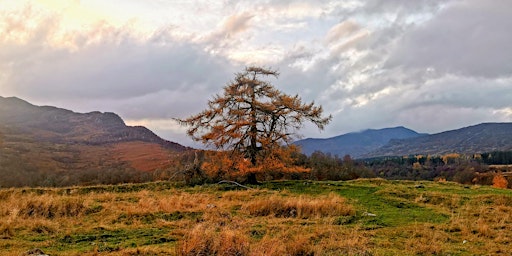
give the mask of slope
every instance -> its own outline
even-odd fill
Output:
[[[460,129],[443,132],[427,136],[398,140],[392,140],[386,145],[363,156],[366,157],[391,156],[396,156],[416,154],[426,154],[437,155],[449,153],[471,154],[495,151],[503,151],[512,150],[512,123],[483,123],[477,125],[466,127]]]
[[[81,173],[82,177],[87,177],[87,173],[99,175],[110,175],[115,172],[128,171],[153,171],[159,169],[164,169],[170,165],[170,161],[176,154],[190,149],[177,143],[162,139],[146,128],[140,126],[136,127],[126,126],[123,120],[116,114],[96,112],[86,113],[76,113],[69,110],[47,106],[36,106],[17,98],[6,98],[0,97],[0,174],[3,178],[0,182],[0,186],[41,185],[41,179],[46,179],[50,176],[55,177]],[[69,180],[68,184],[83,183]],[[47,185],[52,185],[52,181],[45,181]]]
[[[364,131],[345,134],[331,138],[321,139],[314,139],[310,138],[298,141],[293,143],[300,146],[304,154],[311,155],[313,152],[318,151],[340,156],[349,155],[354,158],[358,158],[384,145],[393,139],[400,139],[418,137],[423,135],[404,127],[393,127],[395,128],[373,129],[369,129]]]

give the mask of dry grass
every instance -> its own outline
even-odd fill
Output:
[[[248,215],[235,215],[223,209],[240,206],[244,201],[238,201],[251,196],[248,192],[228,193],[223,199],[231,203],[212,208],[205,212],[204,221],[194,226],[185,236],[178,249],[179,255],[336,255],[357,254],[364,250],[368,241],[363,232],[353,232],[347,233],[341,226],[333,225],[333,218],[355,214],[353,207],[347,204],[345,199],[333,193],[323,196],[295,196],[285,193],[270,193],[266,191],[259,191],[258,194],[268,194],[263,197],[259,197],[243,205],[239,213]]]
[[[299,183],[283,183],[279,189],[229,190],[225,192],[225,187],[211,186],[163,189],[154,184],[138,188],[134,186],[119,187],[123,192],[114,192],[118,187],[79,187],[63,189],[18,189],[0,190],[0,251],[2,255],[17,255],[32,248],[40,248],[52,255],[210,255],[360,255],[508,255],[512,241],[512,197],[504,189],[478,188],[466,189],[458,185],[429,183],[425,189],[416,189],[409,183],[374,182],[365,180],[331,185],[324,183],[307,184]],[[419,220],[396,222],[395,219],[406,218],[413,210],[427,215],[442,214],[448,216],[441,221]],[[378,217],[364,216],[364,211],[376,213]]]
[[[273,195],[269,197],[256,200],[249,202],[244,208],[253,216],[268,216],[288,218],[298,218],[305,219],[354,215],[355,211],[353,207],[347,204],[345,199],[333,193],[317,198],[302,195],[298,197],[286,198],[277,195]]]
[[[32,247],[41,247],[58,248],[62,246],[76,247],[75,252],[81,251],[85,255],[106,254],[119,255],[280,255],[283,251],[290,255],[305,255],[301,252],[315,252],[323,244],[333,247],[340,241],[347,241],[340,238],[332,228],[334,217],[352,215],[356,212],[342,197],[333,193],[322,196],[298,196],[290,193],[265,190],[237,191],[188,191],[176,189],[162,191],[158,190],[144,190],[124,193],[100,192],[81,193],[79,187],[69,189],[41,189],[37,190],[23,189],[2,190],[0,193],[0,249],[8,255],[15,255]],[[289,239],[300,242],[271,250],[263,249],[281,239]],[[134,240],[131,244],[120,238],[117,245],[105,244],[111,233],[121,235],[126,233],[126,240]],[[152,240],[140,242],[140,237],[131,237],[133,233],[143,233]],[[310,233],[304,238],[301,225],[309,225]],[[150,233],[152,229],[163,231],[158,236]],[[61,255],[73,254],[69,252]]]
[[[221,256],[228,255],[249,255],[249,238],[239,230],[234,229],[230,227],[224,227],[219,230],[207,224],[200,224],[195,226],[192,230],[188,232],[184,239],[180,244],[178,248],[178,255],[217,255]]]

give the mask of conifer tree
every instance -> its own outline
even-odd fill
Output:
[[[208,108],[197,114],[182,120],[178,120],[181,124],[189,126],[187,133],[195,140],[222,150],[226,150],[243,156],[243,158],[249,161],[253,168],[263,163],[258,163],[258,158],[273,155],[281,147],[290,143],[305,121],[310,121],[320,129],[330,122],[332,116],[322,117],[323,110],[321,106],[315,106],[314,102],[304,104],[298,95],[292,96],[285,94],[276,88],[269,82],[263,78],[270,77],[277,78],[279,75],[277,71],[259,67],[247,67],[244,71],[236,74],[235,79],[225,86],[222,94],[215,95],[213,99],[208,102]],[[256,183],[256,177],[254,172],[248,172],[246,182]]]

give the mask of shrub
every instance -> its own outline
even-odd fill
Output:
[[[493,187],[500,188],[507,188],[508,186],[508,182],[506,178],[502,175],[500,174],[498,174],[494,176],[493,181]]]

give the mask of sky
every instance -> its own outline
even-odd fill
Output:
[[[512,1],[504,0],[285,0],[143,0],[42,0],[24,1],[0,0],[0,96],[21,98],[37,105],[51,105],[83,113],[94,111],[114,112],[120,115],[128,125],[144,125],[162,137],[189,146],[197,146],[185,133],[186,127],[179,126],[172,118],[185,118],[205,109],[209,100],[247,66],[255,65],[279,70],[280,78],[269,81],[278,89],[288,94],[297,94],[305,101],[322,105],[325,113],[333,116],[331,123],[322,131],[309,124],[299,132],[303,137],[324,138],[361,130],[403,126],[424,133],[435,133],[485,122],[512,122]]]

